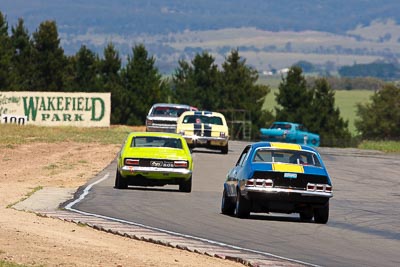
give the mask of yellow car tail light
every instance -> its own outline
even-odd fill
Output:
[[[125,165],[132,166],[138,166],[139,164],[139,159],[125,159]]]
[[[181,168],[187,168],[188,166],[188,162],[186,161],[174,161],[174,167]]]

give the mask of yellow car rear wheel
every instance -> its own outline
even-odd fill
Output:
[[[117,170],[116,174],[115,183],[115,188],[120,189],[126,189],[128,186],[127,180],[122,177],[118,170]]]
[[[190,193],[192,189],[192,177],[191,175],[189,179],[184,181],[179,184],[179,191],[182,192]]]

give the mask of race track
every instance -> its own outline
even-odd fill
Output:
[[[330,203],[330,219],[326,225],[300,221],[297,214],[290,215],[282,214],[251,214],[250,218],[240,219],[220,214],[222,186],[228,169],[233,166],[246,143],[231,141],[228,156],[209,150],[195,150],[193,154],[194,160],[193,191],[189,194],[179,192],[175,186],[141,188],[137,187],[130,187],[126,190],[113,189],[116,166],[114,162],[107,169],[111,177],[93,186],[88,196],[73,207],[78,210],[125,220],[175,232],[233,245],[243,248],[270,253],[314,265],[325,266],[400,266],[400,155],[392,155],[349,149],[319,148],[325,164],[332,179],[335,194]]]

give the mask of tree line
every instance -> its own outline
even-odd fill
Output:
[[[339,74],[343,77],[375,77],[380,79],[389,80],[395,80],[400,78],[400,67],[398,62],[383,62],[377,61],[372,63],[362,64],[355,64],[352,66],[344,66],[338,69]]]
[[[52,21],[43,21],[31,36],[25,26],[23,19],[19,19],[17,24],[11,27],[11,35],[6,18],[0,13],[0,91],[44,91],[67,92],[111,92],[111,124],[143,125],[149,108],[155,103],[165,102],[190,104],[204,110],[224,111],[232,115],[231,111],[245,111],[252,124],[252,140],[257,139],[258,128],[267,126],[275,120],[292,121],[302,123],[310,130],[321,134],[321,145],[338,146],[347,146],[353,141],[348,129],[348,122],[343,120],[334,103],[334,91],[325,78],[319,78],[308,85],[300,67],[296,66],[291,67],[287,76],[283,77],[276,98],[279,106],[275,111],[275,116],[269,111],[263,109],[264,99],[271,90],[268,86],[257,83],[258,72],[246,64],[246,60],[241,57],[237,49],[232,49],[221,66],[217,65],[213,56],[207,52],[197,53],[191,61],[181,60],[171,78],[164,78],[157,69],[155,56],[150,56],[143,43],[132,46],[132,52],[127,58],[127,62],[124,66],[119,53],[111,42],[105,47],[101,56],[95,53],[83,44],[76,54],[69,56],[65,55],[60,43],[56,23]],[[393,117],[391,112],[382,118],[395,121],[385,128],[385,132],[371,131],[367,128],[380,124],[379,116],[371,123],[364,123],[372,118],[367,114],[378,105],[386,105],[380,99],[387,96],[383,88],[377,92],[371,104],[357,107],[360,120],[357,126],[362,138],[398,138],[398,132],[391,130],[399,124],[398,111]],[[391,110],[395,110],[400,102],[398,88],[392,84],[389,94],[393,98]],[[382,112],[387,112],[383,107]]]

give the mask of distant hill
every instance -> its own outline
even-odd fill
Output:
[[[390,18],[400,23],[400,4],[398,0],[382,0],[378,1],[364,0],[282,0],[276,1],[254,0],[227,0],[223,1],[207,0],[196,1],[178,0],[137,0],[133,1],[125,0],[87,0],[83,1],[53,0],[30,1],[22,0],[3,0],[0,4],[0,9],[8,15],[10,21],[13,25],[18,17],[23,17],[33,30],[41,21],[48,19],[56,19],[63,32],[76,34],[91,30],[98,33],[140,34],[164,34],[172,32],[213,30],[226,28],[251,27],[269,31],[303,31],[307,30],[327,32],[339,34],[344,33],[361,25],[367,26],[374,20],[386,19]]]
[[[43,0],[37,1],[15,0],[1,0],[0,11],[7,16],[10,27],[16,24],[18,18],[23,18],[30,33],[34,32],[42,21],[55,19],[65,52],[73,55],[83,43],[100,54],[107,42],[114,42],[124,56],[131,52],[131,47],[136,43],[144,43],[151,53],[156,55],[160,68],[168,72],[175,66],[178,58],[189,58],[195,53],[203,49],[208,49],[220,60],[233,48],[238,48],[249,57],[248,62],[258,68],[282,67],[304,58],[304,54],[333,55],[359,55],[353,60],[347,59],[342,62],[334,57],[319,58],[305,57],[311,62],[321,64],[331,60],[337,65],[353,61],[367,62],[382,58],[383,50],[386,57],[396,58],[400,52],[399,44],[400,4],[399,0],[306,0],[302,1],[290,0],[271,1],[259,0],[235,0],[225,1],[205,0],[199,1],[177,0],[115,0],[111,1],[99,0],[72,1],[62,0]],[[250,29],[252,34],[245,44],[237,39],[238,29]],[[272,58],[279,57],[279,53],[292,53],[293,57],[285,58],[281,63],[274,60],[270,61],[264,53],[273,53]],[[318,32],[316,43],[304,43],[300,35],[304,32],[308,32],[305,36],[314,37]],[[382,30],[381,26],[375,27],[381,25],[392,25],[390,31],[385,34],[376,30]],[[257,41],[264,36],[273,36],[274,32],[279,39],[274,38],[269,42],[264,38],[262,42]],[[217,35],[214,42],[204,35],[223,34],[226,38]],[[340,38],[343,42],[332,44],[328,42]],[[236,37],[235,42],[230,42],[231,37]],[[293,33],[291,37],[284,33]],[[323,36],[327,37],[324,44]],[[246,30],[240,32],[245,35]],[[235,34],[229,37],[228,33]]]

